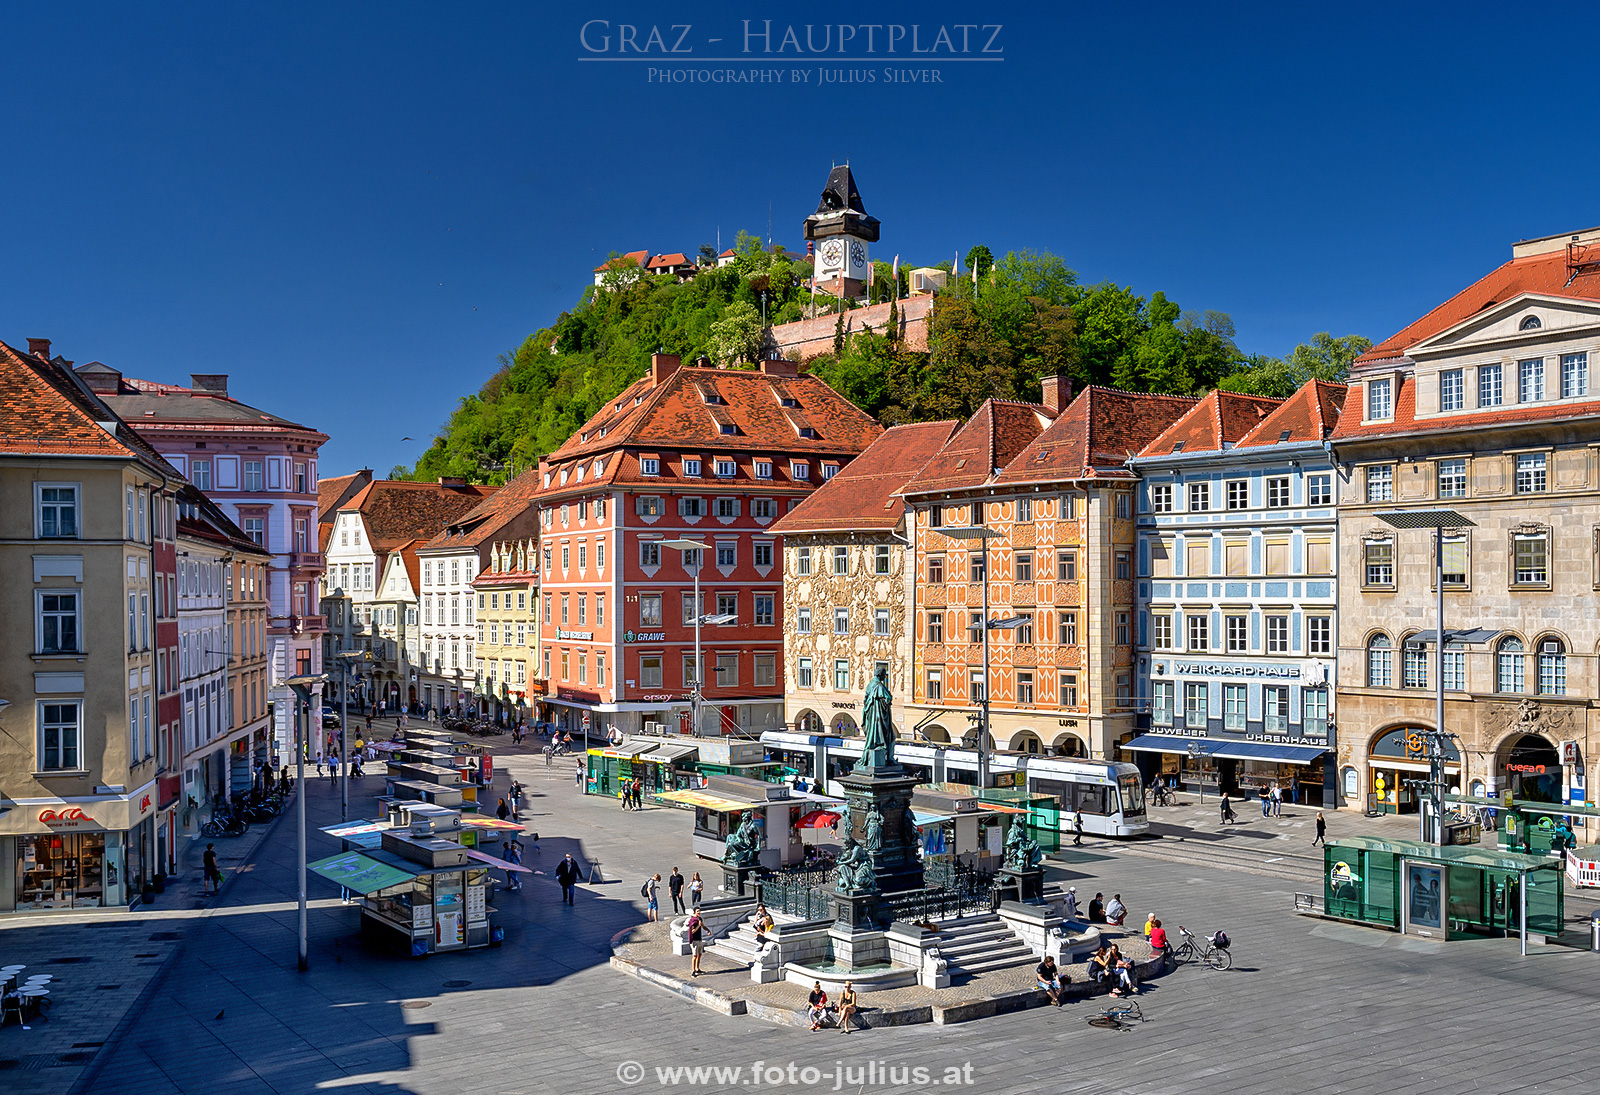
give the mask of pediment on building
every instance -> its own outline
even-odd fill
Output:
[[[1568,337],[1587,330],[1600,330],[1600,302],[1532,293],[1519,293],[1506,301],[1490,305],[1471,317],[1410,348],[1407,355],[1416,360],[1472,352],[1539,346],[1541,342]]]

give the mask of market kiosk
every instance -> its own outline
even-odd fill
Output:
[[[720,861],[724,858],[726,839],[742,825],[746,816],[753,815],[765,834],[759,863],[769,869],[804,861],[805,853],[799,823],[802,815],[816,803],[836,803],[840,800],[797,792],[787,785],[742,777],[718,775],[709,777],[704,788],[673,791],[659,796],[662,801],[693,807],[695,815],[692,842],[693,852],[701,858]]]
[[[403,945],[414,957],[434,952],[476,948],[500,942],[503,932],[492,923],[495,910],[488,903],[491,867],[524,872],[528,870],[471,848],[463,841],[464,829],[459,811],[414,800],[390,800],[388,817],[350,825],[330,826],[325,830],[358,847],[307,865],[309,870],[362,896],[362,932],[366,938]]]

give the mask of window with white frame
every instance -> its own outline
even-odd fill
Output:
[[[775,595],[758,593],[754,595],[754,623],[759,626],[768,626],[774,624],[775,614],[774,609]]]
[[[39,702],[38,707],[38,771],[73,771],[81,768],[81,701]]]
[[[1558,639],[1551,638],[1542,640],[1538,644],[1536,659],[1537,679],[1537,692],[1542,695],[1565,695],[1567,678],[1566,652],[1564,644]]]
[[[1209,649],[1209,617],[1203,613],[1196,613],[1186,617],[1187,631],[1187,649],[1191,651],[1204,651]]]
[[[717,545],[717,566],[722,567],[732,567],[736,565],[737,555],[737,542],[719,541]]]
[[[1076,646],[1078,642],[1078,617],[1076,613],[1063,611],[1058,614],[1058,626],[1059,644],[1066,646]]]
[[[1477,369],[1478,383],[1478,408],[1483,408],[1503,405],[1503,366],[1497,363],[1480,365]]]
[[[1223,689],[1223,697],[1224,729],[1242,731],[1246,729],[1247,721],[1247,701],[1248,693],[1247,686],[1242,684],[1224,684]]]
[[[1173,487],[1169,484],[1155,484],[1150,487],[1151,509],[1153,513],[1169,513],[1173,511]]]
[[[1580,352],[1561,356],[1561,389],[1563,398],[1570,398],[1587,395],[1588,386],[1587,352]]]
[[[656,567],[660,565],[660,546],[658,541],[641,541],[639,545],[640,557],[640,566],[645,567]]]
[[[927,701],[937,701],[942,700],[942,682],[943,673],[941,669],[928,669],[926,673],[926,681],[925,688]]]
[[[1264,730],[1268,733],[1282,734],[1287,733],[1289,725],[1289,689],[1284,686],[1265,686],[1263,690]]]
[[[209,460],[197,460],[190,461],[190,480],[197,489],[206,492],[212,490],[211,464]]]
[[[1161,650],[1170,649],[1172,645],[1173,631],[1172,627],[1173,621],[1172,615],[1168,613],[1155,613],[1151,617],[1152,649]]]
[[[719,458],[715,462],[715,475],[719,478],[731,478],[735,476],[736,472],[736,463],[732,460]]]
[[[1192,728],[1204,727],[1207,723],[1209,716],[1208,685],[1202,682],[1189,682],[1184,685],[1185,699],[1184,717],[1186,726]]]
[[[1442,371],[1440,375],[1440,411],[1458,411],[1464,409],[1464,372],[1460,368]]]
[[[81,653],[81,600],[77,591],[40,591],[36,593],[38,608],[38,649],[41,654],[58,654]],[[133,628],[131,594],[130,596],[130,628]]]
[[[1518,361],[1519,390],[1519,403],[1525,403],[1541,401],[1545,398],[1544,375],[1544,360],[1539,358]]]
[[[1393,414],[1392,379],[1375,379],[1367,382],[1367,420],[1382,420],[1391,418]]]
[[[1325,737],[1327,733],[1328,711],[1328,691],[1324,688],[1307,688],[1302,690],[1302,733],[1307,736]]]
[[[660,473],[660,462],[658,458],[641,458],[640,463],[641,475],[649,477],[657,477]],[[563,514],[563,523],[565,523],[565,511]]]
[[[702,473],[702,461],[696,458],[685,458],[683,461],[683,473],[685,477],[701,477]]]
[[[1392,687],[1392,646],[1389,638],[1386,634],[1380,633],[1372,636],[1367,643],[1367,687],[1386,688]]]
[[[1444,688],[1448,691],[1465,691],[1465,666],[1464,647],[1457,643],[1451,643],[1446,646],[1443,663],[1443,678]]]
[[[1464,458],[1440,460],[1437,465],[1437,492],[1439,498],[1462,498],[1466,496],[1466,462]]]
[[[1249,650],[1248,617],[1242,614],[1229,614],[1224,617],[1225,629],[1225,647],[1228,652],[1245,652]]]
[[[1307,639],[1307,653],[1311,655],[1332,655],[1332,620],[1330,616],[1308,615],[1306,619]]]
[[[837,576],[843,576],[848,574],[848,548],[844,546],[835,546],[832,551],[832,573]]]
[[[890,571],[890,549],[888,545],[875,545],[874,550],[874,573],[878,575],[888,575]]]
[[[1269,614],[1264,617],[1266,645],[1266,653],[1289,653],[1289,616],[1279,614]]]
[[[1513,636],[1502,638],[1496,649],[1496,664],[1497,670],[1496,691],[1500,693],[1521,693],[1525,691],[1525,651],[1522,641]]]
[[[814,672],[813,659],[809,657],[803,657],[798,660],[797,674],[798,678],[798,686],[802,688],[809,688],[813,687]]]
[[[754,675],[753,682],[756,687],[770,687],[776,684],[776,655],[772,653],[756,653],[754,657]]]
[[[1172,681],[1154,681],[1152,685],[1152,703],[1151,712],[1153,725],[1170,727],[1173,723],[1174,685]]]
[[[1032,499],[1024,497],[1018,500],[1018,521],[1024,523],[1033,521],[1033,514]]]
[[[1419,639],[1413,638],[1404,641],[1402,651],[1401,687],[1406,688],[1424,689],[1429,687],[1428,674],[1428,657],[1425,645]]]
[[[810,634],[812,631],[812,616],[810,607],[801,607],[797,609],[797,632],[801,634]]]
[[[1368,503],[1387,502],[1393,501],[1393,473],[1394,469],[1392,465],[1375,465],[1366,468],[1366,499]]]
[[[1229,480],[1226,485],[1226,504],[1228,510],[1240,510],[1249,508],[1249,480]]]
[[[845,635],[849,633],[849,609],[845,607],[836,607],[833,611],[833,634],[838,635]]]
[[[765,460],[758,460],[753,462],[753,468],[754,476],[759,479],[771,479],[773,474],[773,466],[771,461]]]
[[[1288,477],[1273,477],[1266,480],[1266,491],[1267,505],[1271,508],[1287,508],[1291,503],[1290,481]]]
[[[812,571],[812,548],[808,546],[803,546],[796,549],[796,571],[799,576],[809,576]]]
[[[1017,675],[1017,702],[1022,705],[1032,705],[1035,701],[1035,686],[1034,673],[1030,671],[1019,671]]]
[[[1543,453],[1525,453],[1516,455],[1515,470],[1515,491],[1520,494],[1545,492],[1547,484],[1547,455]]]
[[[74,539],[80,536],[79,504],[80,490],[79,484],[38,483],[35,487],[36,495],[38,536],[42,539]]]
[[[834,664],[834,675],[833,686],[836,691],[848,691],[851,685],[849,663],[847,659],[835,659]]]
[[[890,611],[886,608],[879,608],[874,610],[874,636],[887,636],[891,635],[890,626]]]
[[[243,465],[243,479],[245,492],[261,492],[263,488],[263,462],[258,460],[244,460]]]
[[[1060,702],[1064,707],[1073,708],[1079,706],[1079,696],[1078,673],[1062,672],[1060,676]]]
[[[1364,543],[1364,571],[1365,585],[1382,587],[1394,585],[1394,545],[1392,540],[1369,540]]]
[[[1549,583],[1548,549],[1549,543],[1547,530],[1535,533],[1513,535],[1513,584],[1543,586]]]
[[[1311,506],[1327,506],[1332,504],[1333,498],[1331,476],[1325,474],[1308,476],[1306,480],[1307,488],[1307,504]]]
[[[804,462],[796,461],[791,463],[790,474],[792,479],[799,481],[804,481],[809,480],[809,464]]]
[[[1210,510],[1210,483],[1201,481],[1188,483],[1188,510],[1192,512],[1204,512]]]

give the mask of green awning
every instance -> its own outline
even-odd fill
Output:
[[[359,852],[346,852],[308,864],[307,869],[345,888],[364,895],[410,881],[418,876],[416,872],[400,869],[378,861]]]
[[[1420,860],[1507,871],[1545,871],[1562,872],[1561,860],[1472,846],[1438,846],[1411,840],[1354,836],[1338,838],[1330,842],[1330,846],[1383,852]]]

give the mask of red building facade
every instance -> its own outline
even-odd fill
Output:
[[[541,465],[540,654],[536,679],[546,682],[542,711],[566,729],[595,734],[690,730],[690,699],[695,679],[695,616],[734,617],[722,624],[702,624],[703,698],[701,734],[753,734],[783,725],[783,538],[770,531],[776,520],[872,442],[882,429],[868,415],[789,361],[765,361],[757,371],[682,365],[675,355],[656,354],[649,373],[610,402]],[[676,539],[705,544],[703,555],[665,543]],[[693,602],[696,572],[700,580],[700,609]]]

